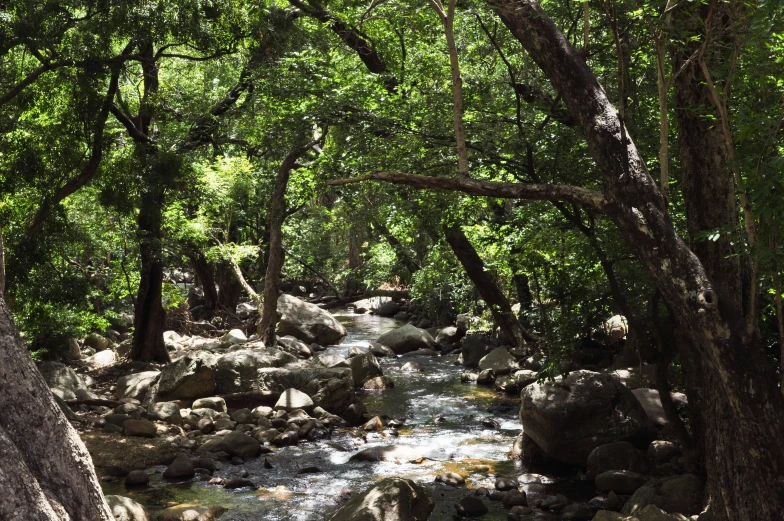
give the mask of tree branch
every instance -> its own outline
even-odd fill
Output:
[[[389,171],[379,171],[371,174],[346,179],[330,180],[325,183],[333,186],[351,184],[371,180],[411,186],[415,188],[436,190],[457,191],[471,195],[513,199],[547,200],[552,201],[564,200],[585,206],[599,213],[605,213],[608,202],[602,193],[585,188],[568,185],[532,183],[515,183],[488,181],[454,177],[433,177]]]

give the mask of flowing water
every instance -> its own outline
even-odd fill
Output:
[[[436,505],[431,521],[452,519],[455,504],[468,492],[465,487],[453,488],[433,481],[436,475],[443,472],[457,472],[466,477],[467,488],[494,487],[496,477],[516,477],[524,471],[507,458],[507,454],[520,430],[518,415],[519,401],[501,398],[492,389],[459,382],[462,366],[455,365],[455,356],[380,359],[384,370],[395,382],[394,390],[360,393],[371,415],[384,415],[404,422],[397,435],[377,433],[359,433],[355,428],[334,434],[331,439],[278,449],[269,460],[274,468],[265,468],[265,456],[238,466],[227,465],[214,473],[216,477],[233,478],[247,471],[247,477],[261,487],[257,490],[241,489],[232,491],[195,481],[175,485],[162,481],[159,474],[154,475],[150,486],[140,491],[124,491],[120,485],[106,484],[105,493],[130,496],[146,505],[153,514],[176,504],[220,504],[230,509],[220,520],[321,521],[336,509],[342,492],[348,489],[361,492],[383,477],[400,476],[425,484]],[[403,324],[391,319],[342,311],[334,314],[349,332],[341,345],[329,349],[345,354],[353,346],[364,350],[382,334]],[[366,462],[348,460],[359,450],[380,446],[399,456],[396,461]],[[506,520],[506,512],[498,502],[487,502],[491,510],[483,519],[489,521]],[[576,483],[564,480],[553,489],[556,479],[546,478],[542,481],[551,484],[539,492],[573,489]],[[401,367],[407,362],[416,362],[423,370],[417,373],[402,372]],[[314,467],[320,472],[299,472]]]

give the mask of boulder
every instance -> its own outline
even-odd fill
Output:
[[[695,475],[691,474],[675,476],[652,480],[647,483],[636,491],[623,507],[621,512],[626,515],[636,515],[649,505],[654,505],[669,513],[677,513],[689,516],[698,514],[702,511],[704,487],[703,481]]]
[[[341,354],[332,352],[330,353],[321,353],[313,358],[313,363],[320,366],[328,368],[335,367],[350,367],[347,358]]]
[[[363,353],[363,354],[353,357],[348,360],[352,372],[354,387],[360,387],[368,380],[372,378],[378,377],[383,375],[380,363],[376,357],[370,353]]]
[[[116,521],[153,521],[144,507],[139,503],[127,497],[114,495],[107,495],[105,498]]]
[[[281,367],[289,363],[296,362],[298,357],[284,351],[272,348],[265,349],[242,349],[220,356],[217,361],[215,371],[216,389],[219,394],[225,394],[248,391],[252,390],[259,368]]]
[[[351,498],[331,517],[329,521],[426,521],[434,508],[434,504],[423,487],[410,480],[398,478],[386,478],[368,490]]]
[[[115,396],[118,400],[129,399],[133,399],[143,401],[152,384],[156,382],[161,373],[158,371],[146,371],[120,377],[117,381],[115,387]]]
[[[390,300],[381,304],[381,305],[376,308],[372,310],[373,314],[384,317],[392,317],[397,314],[400,310],[400,305],[396,302]]]
[[[59,362],[47,361],[38,365],[39,371],[50,388],[56,387],[69,390],[74,393],[77,389],[86,389],[86,385],[80,376],[77,375],[73,369]]]
[[[379,376],[367,380],[362,384],[362,388],[366,390],[384,390],[394,388],[394,381],[390,377],[386,376]]]
[[[309,411],[314,408],[314,403],[310,396],[294,388],[291,388],[284,391],[280,396],[275,406],[275,410],[292,411],[298,409]]]
[[[496,375],[507,375],[519,368],[516,360],[509,352],[506,348],[500,347],[493,350],[481,359],[478,364],[478,369],[483,370],[492,369]]]
[[[470,495],[463,498],[459,503],[457,507],[458,513],[461,517],[467,517],[469,518],[480,517],[488,512],[488,507],[479,497]]]
[[[158,402],[156,403],[151,403],[148,408],[148,417],[153,420],[157,420],[176,425],[182,425],[182,418],[180,412],[180,408],[178,404],[174,402]]]
[[[463,366],[472,367],[478,367],[480,360],[490,353],[496,346],[496,340],[482,335],[468,335],[461,340],[461,353]]]
[[[93,333],[87,336],[84,340],[85,346],[91,347],[97,352],[103,351],[109,348],[110,342],[109,340],[101,335]]]
[[[215,394],[216,382],[216,369],[218,356],[207,351],[195,351],[186,354],[178,360],[164,367],[157,383],[157,395],[167,400],[198,398],[211,396]]]
[[[113,365],[117,362],[117,358],[115,352],[110,350],[104,350],[96,353],[84,359],[84,361],[88,366],[92,368],[96,368],[105,367]]]
[[[595,481],[597,489],[601,491],[612,491],[621,494],[631,494],[644,485],[648,480],[646,477],[638,473],[626,470],[609,470],[596,476]]]
[[[672,442],[660,440],[656,440],[651,443],[647,451],[648,460],[653,464],[666,462],[677,456],[681,456],[681,450],[679,446]]]
[[[245,434],[238,431],[234,431],[224,436],[222,442],[224,450],[232,456],[236,456],[246,460],[256,457],[261,453],[260,443],[255,439]]]
[[[403,354],[421,349],[435,349],[435,341],[427,331],[417,328],[410,324],[392,330],[379,337],[378,343],[388,347],[396,354]]]
[[[181,505],[168,508],[157,517],[157,521],[215,521],[228,510],[222,506],[214,505],[206,506],[188,505]]]
[[[220,343],[226,346],[230,346],[244,343],[248,341],[248,339],[243,331],[239,329],[232,329],[227,333],[220,338]]]
[[[153,438],[157,435],[157,430],[154,423],[148,420],[138,419],[140,420],[128,419],[123,422],[123,433],[127,436],[131,436]]]
[[[513,376],[515,382],[520,389],[522,389],[531,384],[536,382],[538,376],[536,372],[531,370],[524,369],[515,372]]]
[[[167,479],[185,479],[192,478],[195,474],[195,470],[194,465],[190,458],[186,454],[180,453],[163,473],[163,477]]]
[[[604,472],[612,470],[627,470],[642,474],[648,471],[648,467],[645,453],[638,449],[628,442],[616,442],[603,445],[597,447],[589,454],[587,462],[587,471],[589,477],[594,477]]]
[[[640,403],[651,421],[656,425],[661,427],[665,426],[669,423],[664,411],[661,401],[660,394],[656,389],[643,388],[631,390]],[[681,393],[671,393],[671,397],[676,404],[684,404],[688,402],[685,394]]]
[[[455,326],[449,326],[439,331],[435,338],[435,342],[443,349],[446,348],[450,348],[458,342],[464,335],[466,331],[461,331]]]
[[[388,347],[377,342],[371,342],[369,352],[378,357],[392,357],[396,356],[394,351]]]
[[[312,352],[309,346],[299,339],[291,335],[287,335],[285,336],[277,336],[277,342],[278,348],[298,358],[309,358],[312,356]]]
[[[315,405],[319,406],[334,414],[341,415],[354,400],[355,394],[352,372],[347,368],[289,367],[285,368],[263,368],[258,370],[254,385],[255,389],[279,394],[291,388],[299,390],[310,396]]]
[[[125,488],[129,488],[138,487],[144,486],[148,484],[150,476],[143,470],[131,470],[125,478],[124,484]]]
[[[604,324],[603,329],[609,340],[616,342],[625,338],[628,332],[628,324],[626,318],[621,315],[615,315],[608,319]]]
[[[542,450],[546,457],[571,464],[586,465],[590,453],[598,446],[618,441],[629,441],[636,445],[646,447],[655,436],[655,429],[637,400],[629,390],[609,375],[581,370],[567,376],[532,384],[524,388],[521,394],[521,419],[524,431]]]
[[[280,316],[278,324],[278,335],[291,335],[308,344],[313,343],[324,345],[336,345],[348,334],[345,329],[331,314],[315,305],[304,302],[290,295],[283,294],[279,298],[277,304],[277,311]]]
[[[220,412],[227,412],[227,408],[226,403],[224,399],[220,397],[208,397],[206,398],[201,398],[194,401],[191,408],[195,410],[196,409],[206,408]]]

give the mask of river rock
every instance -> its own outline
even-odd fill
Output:
[[[243,331],[239,329],[232,329],[227,333],[220,338],[220,343],[225,346],[230,346],[244,343],[248,341],[248,339]]]
[[[364,449],[351,456],[350,461],[378,462],[381,461],[394,462],[399,464],[406,463],[413,463],[423,457],[423,453],[417,448],[399,445],[386,445],[384,446],[377,446]]]
[[[350,367],[348,360],[346,357],[338,353],[331,352],[329,353],[321,353],[313,358],[313,363],[326,368],[339,367]]]
[[[212,505],[208,506],[186,505],[181,505],[168,508],[158,516],[157,521],[215,521],[228,510],[222,506]]]
[[[152,519],[144,507],[139,503],[127,497],[115,495],[107,495],[105,498],[116,521],[152,521]]]
[[[401,368],[401,372],[414,373],[418,373],[424,371],[421,365],[415,362],[406,362]]]
[[[216,383],[216,367],[219,356],[207,351],[194,351],[186,354],[178,360],[165,366],[162,370],[157,383],[157,396],[164,400],[187,399],[211,396],[215,393]]]
[[[334,414],[341,415],[353,403],[355,395],[352,371],[346,368],[288,367],[286,368],[264,368],[257,371],[254,387],[260,390],[275,393],[282,393],[287,389],[294,388],[310,396],[315,404]]]
[[[195,400],[192,405],[192,409],[198,409],[205,408],[213,410],[220,412],[227,412],[227,408],[226,403],[224,399],[220,397],[208,397]]]
[[[495,340],[486,336],[476,334],[464,337],[461,341],[461,354],[463,366],[471,367],[478,367],[480,360],[490,353],[497,345]]]
[[[143,401],[152,384],[156,382],[160,375],[160,371],[146,371],[138,373],[132,374],[120,377],[115,384],[115,396],[117,400],[132,399]]]
[[[447,472],[442,474],[438,474],[435,478],[435,482],[441,482],[454,487],[465,485],[465,479],[460,475],[456,473],[452,472]]]
[[[518,368],[516,360],[509,352],[506,348],[496,348],[481,359],[478,364],[478,369],[483,370],[492,369],[496,375],[507,375],[514,371]]]
[[[595,483],[598,490],[605,491],[612,491],[621,494],[631,494],[644,485],[648,480],[646,477],[638,473],[626,470],[610,470],[599,474],[595,477]]]
[[[175,425],[182,425],[182,418],[180,412],[180,408],[178,404],[174,402],[158,402],[156,403],[151,403],[147,410],[148,417],[153,420],[158,420]]]
[[[617,441],[630,441],[645,447],[655,436],[655,429],[637,400],[629,390],[609,375],[582,370],[554,380],[535,383],[525,387],[521,394],[522,402],[520,415],[524,431],[549,458],[571,464],[586,465],[589,454],[598,446]]]
[[[423,487],[410,480],[398,478],[388,478],[381,481],[363,493],[354,496],[348,501],[331,517],[329,521],[426,521],[434,508],[434,504]]]
[[[39,371],[50,388],[56,387],[71,390],[69,391],[74,392],[78,389],[86,389],[86,385],[80,376],[76,374],[74,370],[62,363],[51,361],[47,361],[38,365]]]
[[[253,390],[256,379],[258,369],[276,367],[280,367],[297,361],[297,357],[287,352],[272,348],[249,348],[235,351],[222,355],[216,362],[216,391],[220,394],[226,394]]]
[[[681,455],[681,449],[675,443],[661,440],[656,440],[651,443],[647,451],[647,459],[653,464],[666,462],[677,456]]]
[[[149,475],[143,470],[131,470],[125,478],[124,484],[125,488],[130,488],[143,486],[149,484]]]
[[[260,443],[252,437],[237,431],[233,431],[223,437],[223,443],[225,447],[225,451],[231,455],[239,457],[245,460],[251,459],[258,456],[261,452]]]
[[[678,513],[688,516],[699,514],[702,510],[704,487],[703,481],[698,477],[692,474],[674,476],[652,480],[647,483],[636,491],[623,507],[621,512],[626,515],[636,515],[649,505],[654,505],[669,513]]]
[[[458,515],[461,517],[467,517],[469,518],[480,517],[488,512],[488,507],[480,498],[472,495],[468,495],[462,499],[457,506]]]
[[[435,340],[437,345],[441,347],[442,350],[451,348],[464,336],[465,332],[463,331],[459,331],[456,326],[450,326],[440,330],[436,336]]]
[[[640,403],[651,421],[656,425],[660,427],[666,426],[669,422],[663,408],[658,390],[645,388],[631,390]],[[677,404],[686,404],[688,401],[685,394],[681,393],[671,393],[672,400]]]
[[[589,454],[587,462],[587,469],[588,477],[595,477],[604,472],[612,470],[626,470],[638,473],[645,473],[648,469],[645,453],[638,449],[628,442],[614,442],[597,447]]]
[[[390,300],[383,303],[379,306],[372,310],[373,314],[384,317],[392,317],[397,314],[400,310],[400,305],[396,302]]]
[[[312,410],[314,406],[314,403],[310,396],[294,388],[290,388],[283,392],[279,398],[275,406],[275,410],[292,411],[296,409],[308,410]]]
[[[299,339],[291,335],[277,336],[277,344],[278,348],[298,358],[306,359],[311,357],[313,353],[308,345]],[[314,343],[313,345],[319,345]]]
[[[141,420],[128,419],[123,422],[123,431],[126,436],[133,436],[140,437],[153,438],[157,435],[157,430],[154,423],[148,420]]]
[[[384,345],[377,342],[371,342],[369,352],[378,357],[395,357],[396,355],[394,351],[388,347]]]
[[[435,341],[429,333],[410,324],[405,325],[405,326],[391,330],[378,338],[378,343],[388,347],[396,354],[400,355],[421,349],[433,349],[435,346]]]
[[[378,377],[371,378],[367,380],[361,385],[364,390],[383,390],[390,389],[394,388],[394,381],[390,377],[386,376],[376,376]]]
[[[493,385],[496,379],[496,375],[493,369],[486,369],[481,371],[477,374],[476,383],[479,385]]]
[[[337,345],[347,334],[346,329],[329,313],[315,305],[304,302],[290,295],[284,294],[279,297],[277,304],[277,311],[280,316],[278,324],[278,333],[282,336],[291,335],[308,344],[313,343],[324,345]]]
[[[179,454],[163,473],[163,477],[167,479],[183,479],[192,478],[195,474],[195,470],[194,465],[189,457],[184,453]]]
[[[364,353],[348,359],[352,373],[354,385],[356,387],[361,387],[366,380],[380,376],[383,374],[380,364],[377,358],[370,353]]]
[[[96,368],[107,367],[113,365],[117,362],[117,358],[115,352],[110,350],[105,350],[96,353],[84,359],[84,361],[89,367],[94,369]]]
[[[97,352],[103,351],[109,348],[110,340],[99,334],[94,333],[87,336],[84,340],[84,344],[92,348]]]
[[[536,372],[531,370],[524,369],[515,372],[513,376],[518,387],[522,389],[526,387],[531,384],[536,382],[538,376]]]

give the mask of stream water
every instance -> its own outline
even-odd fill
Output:
[[[467,492],[465,487],[453,488],[433,481],[436,475],[443,472],[457,472],[465,476],[468,489],[484,486],[493,489],[497,477],[516,477],[525,471],[508,459],[507,454],[520,430],[518,415],[519,400],[503,399],[493,389],[460,382],[461,366],[455,365],[455,356],[381,359],[384,372],[395,381],[395,389],[361,394],[371,415],[384,415],[404,422],[397,436],[374,433],[359,434],[355,428],[334,434],[331,439],[277,449],[270,458],[273,468],[265,468],[265,456],[238,466],[226,465],[214,475],[225,478],[239,477],[244,472],[260,489],[229,490],[194,480],[179,484],[165,483],[157,473],[147,488],[137,491],[126,491],[118,484],[105,484],[105,493],[127,495],[144,504],[154,515],[166,507],[178,504],[220,504],[230,509],[219,520],[322,521],[338,507],[341,493],[346,490],[363,491],[383,477],[399,476],[425,484],[436,505],[430,521],[452,520],[455,505]],[[341,345],[329,349],[345,354],[352,345],[364,350],[383,333],[402,324],[392,319],[341,311],[334,314],[349,332]],[[359,450],[383,445],[404,456],[397,461],[366,462],[348,460]],[[576,490],[583,488],[580,483],[543,476],[538,480],[544,483],[528,490],[529,494],[563,491],[572,498]],[[499,502],[488,502],[491,511],[482,518],[489,521],[506,520],[506,511]],[[421,365],[422,372],[411,373],[400,371],[407,361]],[[314,468],[320,472],[300,473],[301,469]]]

